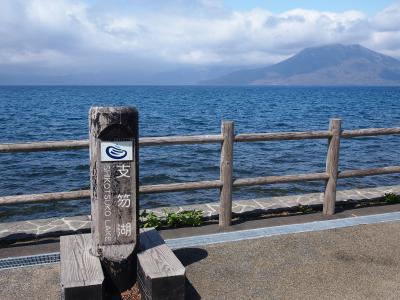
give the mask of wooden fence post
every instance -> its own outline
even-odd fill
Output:
[[[136,254],[138,246],[138,160],[138,113],[136,109],[129,107],[92,107],[89,112],[90,144],[91,199],[92,226],[91,231],[92,239],[91,254],[99,257],[102,265],[108,290],[115,292],[122,292],[130,288],[136,280]]]
[[[329,178],[326,182],[324,197],[323,209],[323,213],[327,215],[332,215],[335,213],[336,189],[338,174],[340,140],[341,130],[341,119],[330,119],[329,129],[333,135],[329,139],[328,143],[328,147],[326,163],[326,171],[329,176]]]
[[[233,177],[233,154],[234,132],[234,122],[230,121],[223,121],[221,127],[221,133],[223,137],[223,140],[221,148],[220,173],[220,179],[222,183],[222,187],[220,189],[220,201],[219,224],[220,227],[227,227],[231,225],[232,217],[232,199]]]

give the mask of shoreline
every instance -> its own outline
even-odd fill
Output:
[[[30,241],[44,238],[57,237],[61,235],[90,232],[91,222],[89,215],[69,217],[42,219],[37,219],[25,221],[0,223],[0,244],[11,244],[26,241]],[[280,213],[300,206],[315,207],[323,206],[323,193],[311,193],[306,194],[245,200],[234,200],[232,207],[233,217],[247,217],[256,219],[260,215],[271,213]],[[400,185],[386,186],[373,188],[355,189],[338,191],[337,196],[337,201],[338,205],[352,203],[359,203],[370,200],[375,200],[383,197],[385,193],[391,193],[400,194]],[[202,210],[205,220],[213,220],[217,218],[219,213],[219,202],[213,202],[211,203],[199,204],[171,207],[162,207],[146,210],[153,212],[160,217],[163,213],[163,210],[166,209],[172,212],[177,212],[185,210]]]

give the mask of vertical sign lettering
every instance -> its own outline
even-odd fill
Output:
[[[131,242],[132,230],[133,227],[132,222],[132,209],[135,196],[131,188],[133,176],[131,170],[132,169],[131,162],[127,161],[120,162],[116,161],[114,162],[102,162],[103,174],[103,202],[102,213],[104,220],[103,228],[104,234],[104,239],[103,244],[121,244]],[[133,151],[132,147],[129,151]]]
[[[137,110],[130,108],[111,108],[93,107],[90,112],[90,137],[92,209],[92,237],[93,241],[92,250],[96,247],[96,255],[101,255],[107,245],[115,245],[136,244],[138,231],[137,221],[138,185],[138,151],[137,147],[138,143],[137,135],[138,129],[137,120],[138,122]]]

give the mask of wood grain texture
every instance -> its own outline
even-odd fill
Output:
[[[102,299],[104,286],[104,277],[99,257],[92,256],[89,252],[91,245],[91,234],[82,234],[78,235],[60,236],[60,279],[63,299],[67,300],[94,299]]]
[[[224,139],[221,147],[220,170],[220,181],[222,182],[222,186],[220,189],[220,201],[219,224],[220,227],[227,227],[231,225],[232,215],[232,203],[233,181],[233,155],[234,133],[234,123],[231,121],[224,121],[221,125],[221,133]]]
[[[312,131],[308,132],[287,132],[265,133],[259,133],[239,134],[235,136],[235,142],[249,142],[268,141],[291,140],[319,139],[329,138],[332,134],[328,131]]]
[[[40,194],[9,196],[0,197],[0,205],[6,205],[24,203],[35,203],[53,201],[66,201],[76,199],[84,199],[90,197],[90,190],[81,190],[83,191],[65,192]],[[235,179],[233,182],[233,187],[271,184],[304,181],[328,180],[329,176],[327,173],[311,173],[307,174],[288,175],[278,176],[271,176]],[[220,188],[223,183],[219,180],[215,180],[211,181],[205,181],[185,183],[170,184],[150,185],[140,186],[140,194],[146,194],[159,193],[190,190],[205,189]],[[345,178],[369,176],[388,174],[400,173],[400,166],[392,166],[388,167],[340,171],[337,178]]]
[[[78,191],[46,193],[25,195],[5,196],[0,197],[0,205],[47,202],[52,201],[65,201],[79,199],[89,198],[92,192],[88,190],[82,190]],[[50,151],[87,148],[89,145],[89,140],[72,140],[68,141],[52,141],[28,143],[10,144],[0,144],[0,152],[20,152],[43,151]],[[234,142],[247,142],[285,140],[313,139],[322,138],[331,138],[333,133],[330,131],[290,132],[262,133],[239,134],[234,137]],[[215,135],[178,136],[156,137],[144,137],[139,139],[140,146],[156,146],[182,144],[213,143],[223,142],[224,138],[223,134]],[[142,194],[146,194],[217,188],[221,188],[223,183],[222,179],[205,181],[140,186],[138,191]],[[312,173],[310,174],[288,175],[238,179],[233,181],[233,186],[240,186],[302,181],[327,179],[325,173]],[[345,130],[341,132],[340,138],[353,138],[357,137],[400,134],[400,127],[393,128],[376,128],[352,130]],[[361,170],[350,170],[339,172],[338,178],[343,178],[378,175],[381,174],[400,173],[395,165],[391,167],[377,168]]]
[[[66,140],[62,141],[46,141],[40,142],[20,143],[0,144],[0,153],[15,152],[25,152],[48,151],[73,150],[80,149],[85,149],[89,148],[89,140]],[[223,141],[223,137],[220,135],[195,135],[193,136],[176,136],[154,137],[143,137],[139,138],[139,144],[141,147],[156,146],[162,146],[175,145],[190,144],[219,143]]]
[[[324,197],[323,209],[323,213],[327,215],[332,215],[335,213],[336,193],[337,180],[338,176],[339,166],[339,151],[340,147],[341,125],[341,119],[331,119],[330,122],[329,129],[332,133],[332,137],[328,140],[328,147],[326,163],[326,172],[329,176],[326,182]]]
[[[101,248],[103,252],[100,258],[106,280],[106,285],[107,291],[113,292],[117,294],[131,289],[137,278],[137,262],[136,255],[139,243],[131,244],[106,245]]]
[[[66,201],[78,199],[83,199],[90,198],[91,193],[90,190],[78,190],[80,191],[64,192],[45,193],[39,194],[34,194],[10,196],[4,196],[0,197],[0,205],[20,204],[25,203],[36,203],[54,201]],[[219,188],[222,186],[222,182],[219,180],[213,180],[209,181],[188,182],[182,183],[162,184],[152,185],[144,185],[139,187],[139,194],[148,194],[169,192],[186,191],[191,190],[208,189]]]
[[[91,194],[92,230],[93,253],[103,257],[107,252],[113,255],[107,259],[116,260],[123,260],[131,254],[127,252],[125,258],[121,257],[122,253],[130,247],[121,246],[121,251],[117,251],[114,246],[112,251],[106,251],[102,248],[107,245],[116,245],[133,244],[133,250],[138,237],[138,149],[137,145],[138,129],[138,114],[135,109],[128,107],[92,107],[89,113],[90,143]],[[133,146],[133,161],[126,161],[101,162],[100,146],[102,141],[131,141]],[[121,233],[121,226],[129,223],[129,234]],[[130,200],[120,207],[122,202],[117,200],[122,196]],[[121,176],[122,172],[117,172],[123,167],[126,171],[125,176]]]
[[[326,180],[329,177],[327,173],[311,173],[307,174],[288,175],[278,176],[270,176],[250,178],[244,178],[236,179],[232,182],[234,187],[244,186],[261,185],[268,184],[285,183],[289,182],[308,181]]]
[[[63,192],[48,193],[36,194],[24,195],[8,196],[4,196],[0,197],[0,205],[18,204],[27,203],[36,203],[54,201],[64,201],[78,199],[84,199],[90,197],[90,190],[79,190],[81,191]]]
[[[218,188],[222,186],[222,182],[219,180],[213,180],[211,181],[206,181],[190,182],[180,183],[164,184],[150,185],[140,186],[139,191],[143,194],[161,193],[168,192],[172,192],[185,191],[203,189],[207,189]]]
[[[342,131],[341,136],[343,138],[351,138],[367,136],[374,136],[387,135],[400,134],[400,127],[397,127],[393,128],[372,128],[366,129],[350,130],[346,130]]]
[[[138,254],[138,283],[144,299],[170,299],[179,300],[185,298],[185,268],[172,251],[165,243],[157,231],[153,229],[141,229],[140,234],[140,251]]]
[[[176,136],[154,137],[146,137],[140,138],[139,143],[140,146],[163,146],[172,145],[193,144],[214,143],[218,143],[223,141],[223,137],[220,135],[196,135],[194,136]]]
[[[138,240],[138,214],[139,188],[138,179],[139,171],[138,126],[138,111],[131,107],[92,107],[89,112],[90,146],[91,201],[92,220],[91,224],[92,244],[91,253],[100,257],[107,284],[107,290],[120,293],[130,289],[136,281],[136,252]],[[132,147],[132,160],[126,161],[101,161],[101,142],[117,142],[123,141],[130,143]]]
[[[0,144],[0,153],[9,152],[25,152],[46,151],[69,150],[83,149],[87,149],[89,146],[89,140],[66,140],[64,141],[52,141],[36,142],[26,143],[4,144]]]
[[[338,175],[338,178],[344,178],[359,177],[370,176],[387,174],[400,173],[400,166],[391,166],[389,167],[371,168],[367,169],[349,170],[340,171]]]
[[[66,140],[64,141],[49,141],[25,143],[0,144],[0,153],[11,152],[23,152],[46,151],[84,149],[89,147],[89,140]],[[265,133],[249,133],[239,134],[235,136],[235,142],[249,142],[268,141],[291,140],[318,139],[331,138],[331,131],[310,131],[308,132],[287,132]],[[195,136],[176,136],[154,137],[143,137],[139,138],[139,145],[144,147],[151,146],[162,146],[184,144],[218,143],[223,141],[223,135],[197,135]],[[400,127],[392,128],[377,128],[350,130],[344,130],[341,134],[341,138],[351,138],[367,136],[392,135],[400,134]]]

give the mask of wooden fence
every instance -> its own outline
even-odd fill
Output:
[[[140,186],[139,190],[141,194],[146,194],[219,188],[220,192],[220,206],[219,223],[221,227],[231,226],[233,187],[272,184],[305,181],[325,181],[325,190],[323,208],[324,214],[331,215],[335,213],[336,192],[337,178],[343,178],[358,177],[385,174],[400,173],[400,166],[395,166],[365,169],[339,171],[339,161],[340,139],[345,138],[400,134],[400,128],[377,128],[353,130],[341,130],[341,119],[330,119],[329,129],[325,131],[289,132],[234,134],[234,123],[230,121],[223,121],[221,127],[221,134],[215,135],[150,137],[139,138],[139,147],[191,144],[221,143],[220,178],[216,180],[179,183],[148,185]],[[290,175],[247,178],[233,178],[233,149],[235,143],[244,142],[256,142],[288,140],[305,140],[308,139],[328,139],[328,146],[326,162],[326,168],[325,172]],[[89,140],[71,140],[69,141],[41,142],[14,144],[0,144],[0,153],[68,150],[89,148]],[[5,205],[36,202],[59,201],[90,198],[90,190],[37,194],[0,197],[0,205]]]

